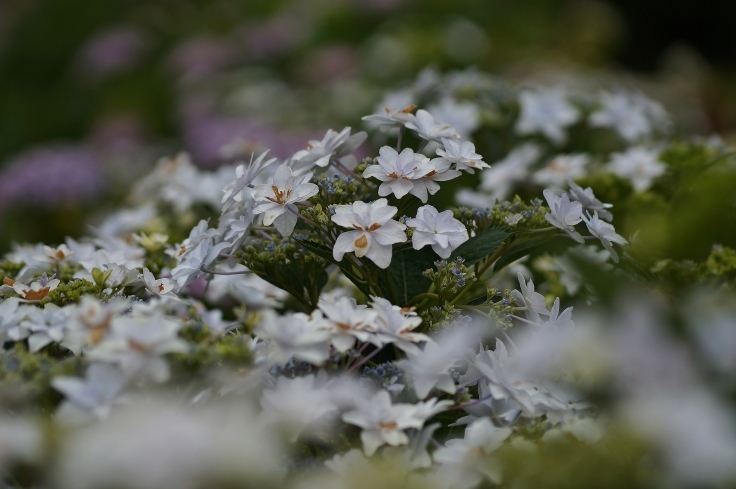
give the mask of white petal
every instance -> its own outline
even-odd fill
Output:
[[[288,210],[277,217],[273,222],[274,225],[279,232],[283,236],[290,236],[292,233],[296,225],[298,219],[297,215],[290,211],[291,210]]]

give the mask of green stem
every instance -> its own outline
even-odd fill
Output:
[[[408,306],[420,300],[427,299],[431,299],[439,301],[439,297],[437,294],[431,293],[422,293],[413,297],[407,304],[407,306]]]

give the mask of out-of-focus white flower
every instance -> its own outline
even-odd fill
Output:
[[[601,241],[602,244],[610,254],[615,264],[618,263],[619,259],[617,253],[611,243],[616,243],[624,245],[629,243],[626,239],[616,233],[614,227],[610,224],[599,219],[597,212],[596,211],[592,217],[588,214],[587,216],[582,216],[590,233]]]
[[[405,225],[391,219],[396,213],[398,209],[392,206],[387,206],[387,199],[379,199],[369,204],[359,201],[349,205],[341,205],[336,207],[332,221],[339,225],[353,230],[340,234],[337,239],[333,251],[333,256],[336,261],[341,261],[345,253],[354,251],[357,257],[365,256],[381,268],[387,268],[391,262],[392,254],[392,244],[406,242]]]
[[[434,252],[444,259],[449,258],[453,250],[469,239],[468,231],[461,222],[453,217],[453,213],[450,209],[439,213],[436,208],[430,205],[424,205],[417,210],[417,217],[406,220],[406,225],[415,229],[412,238],[413,248],[418,250],[430,244]]]
[[[515,127],[517,133],[524,135],[528,134],[541,133],[558,145],[564,143],[567,138],[566,128],[578,121],[580,115],[577,109],[569,100],[566,92],[556,88],[533,90],[525,90],[519,94],[519,100],[521,107],[521,113]]]
[[[460,137],[465,138],[469,138],[474,131],[480,126],[480,112],[476,104],[468,102],[458,102],[454,97],[446,96],[441,99],[439,103],[432,105],[428,107],[429,112],[438,120],[447,123],[453,127]]]
[[[6,299],[0,300],[0,342],[6,343],[9,330],[16,327],[24,315],[24,308],[19,308],[21,301],[19,298],[12,297]]]
[[[518,359],[510,357],[504,343],[497,338],[495,351],[481,350],[475,357],[470,359],[468,368],[463,378],[463,384],[470,385],[479,382],[479,391],[487,392],[488,401],[493,400],[503,403],[512,403],[504,409],[520,409],[528,416],[534,416],[540,411],[565,409],[567,405],[556,398],[531,379]]]
[[[52,343],[58,343],[62,341],[64,337],[68,319],[70,314],[70,309],[66,308],[61,308],[53,303],[48,303],[41,309],[34,307],[25,308],[25,318],[19,323],[18,327],[9,331],[10,338],[17,341],[27,338],[30,352],[34,353],[46,346]]]
[[[364,142],[367,137],[366,133],[361,131],[351,136],[351,127],[346,127],[339,133],[330,129],[321,141],[315,140],[310,141],[307,149],[299,151],[293,155],[289,164],[294,170],[294,175],[300,175],[310,171],[314,166],[323,167],[327,167],[332,159],[338,159],[352,153]]]
[[[589,158],[587,154],[570,154],[568,155],[559,155],[549,160],[543,168],[536,172],[533,176],[534,182],[546,187],[559,188],[563,187],[567,180],[582,177],[585,173]]]
[[[344,422],[358,426],[362,428],[361,437],[365,454],[370,457],[380,446],[387,444],[394,446],[407,444],[409,439],[404,430],[410,428],[421,429],[426,420],[437,412],[445,408],[452,401],[444,401],[437,403],[435,398],[426,403],[410,404],[392,404],[390,394],[384,390],[379,390],[370,400],[366,400],[357,405],[357,409],[343,414],[342,418]]]
[[[543,194],[549,206],[551,212],[545,215],[546,220],[554,226],[566,232],[571,238],[580,243],[584,243],[582,236],[575,230],[574,226],[582,221],[582,205],[575,201],[571,202],[568,195],[564,192],[560,197],[548,189],[544,189]]]
[[[262,320],[255,329],[255,333],[264,338],[269,340],[272,348],[268,353],[268,363],[273,364],[282,364],[293,358],[319,366],[329,358],[329,345],[330,335],[327,331],[320,329],[321,321],[321,314],[313,317],[298,313],[281,316],[270,310],[265,310],[262,314]]]
[[[608,203],[604,203],[596,198],[591,187],[584,189],[571,180],[567,181],[570,188],[569,192],[571,199],[580,202],[584,210],[597,212],[600,218],[610,222],[613,218],[611,212],[607,210],[613,207],[613,205]]]
[[[314,174],[310,173],[300,176],[295,176],[292,171],[286,164],[282,164],[271,179],[265,184],[256,186],[252,192],[252,196],[256,202],[265,202],[255,207],[253,214],[264,214],[263,224],[267,226],[273,224],[282,236],[288,236],[292,233],[297,221],[298,210],[295,204],[306,200],[320,192],[316,184],[308,183]]]
[[[95,363],[90,366],[84,379],[73,377],[55,377],[50,384],[65,396],[65,400],[56,411],[56,417],[64,421],[76,424],[101,419],[107,418],[115,405],[124,401],[121,395],[127,384],[127,380],[124,374],[117,366],[106,364]]]
[[[385,132],[397,127],[401,127],[413,117],[411,113],[416,109],[416,105],[401,103],[401,107],[392,105],[388,106],[383,106],[374,114],[362,118],[363,120],[379,124],[380,131]],[[388,100],[383,103],[391,103],[394,101]]]
[[[330,332],[332,344],[337,351],[343,353],[352,348],[355,343],[356,339],[363,342],[368,341],[377,328],[375,311],[364,305],[358,305],[354,298],[342,297],[334,302],[321,299],[318,306],[325,316],[324,320],[320,322],[320,328]]]
[[[43,246],[44,256],[37,258],[40,260],[47,260],[53,263],[59,263],[65,260],[75,253],[68,248],[67,244],[62,244],[56,247]]]
[[[654,179],[662,175],[666,172],[666,165],[658,160],[660,151],[656,149],[649,149],[642,147],[631,147],[624,152],[613,154],[608,165],[609,170],[615,174],[630,181],[635,190],[641,192],[649,189]]]
[[[717,485],[726,480],[733,480],[736,475],[736,468],[733,462],[736,458],[736,426],[733,421],[732,412],[708,391],[693,386],[678,392],[659,392],[655,394],[640,394],[624,402],[620,409],[623,417],[640,433],[653,442],[661,449],[671,470],[684,480],[695,486]]]
[[[372,296],[372,310],[376,312],[377,340],[380,345],[389,343],[393,344],[398,348],[406,352],[411,352],[417,355],[420,351],[416,343],[430,341],[430,339],[426,334],[412,332],[421,324],[422,320],[415,312],[393,305],[386,299],[380,297]]]
[[[425,399],[432,389],[436,388],[450,394],[454,394],[457,388],[450,369],[458,364],[461,351],[458,344],[450,337],[450,341],[439,344],[433,341],[427,342],[423,350],[417,353],[407,352],[407,358],[396,362],[397,366],[406,372],[412,380],[415,393],[419,399]]]
[[[489,418],[482,418],[467,426],[464,439],[448,440],[445,445],[434,452],[433,457],[435,461],[443,465],[455,466],[464,468],[457,473],[464,480],[460,487],[472,487],[483,481],[483,476],[495,484],[501,484],[502,476],[500,465],[487,456],[497,449],[513,432],[508,428],[495,427]],[[468,471],[467,467],[472,467],[474,471]]]
[[[122,316],[114,317],[110,323],[110,333],[103,341],[91,348],[86,353],[89,359],[107,363],[117,364],[129,379],[138,376],[148,377],[157,382],[163,382],[168,380],[170,374],[167,362],[162,357],[165,353],[186,352],[188,348],[186,343],[178,337],[178,333],[182,326],[181,322],[165,316],[159,310],[150,315],[138,314],[131,316]]]
[[[593,127],[607,127],[612,129],[628,142],[632,142],[644,137],[650,136],[654,131],[656,126],[665,127],[668,122],[668,117],[661,105],[640,94],[620,92],[614,93],[606,92],[601,95],[601,107],[592,113],[589,120]]]
[[[416,132],[418,136],[424,139],[440,142],[442,138],[458,138],[460,137],[451,125],[437,121],[432,114],[425,110],[420,109],[409,121],[405,123],[405,127]]]
[[[312,375],[290,379],[283,377],[279,377],[274,387],[264,391],[261,405],[264,410],[262,414],[263,419],[267,424],[274,423],[284,426],[291,436],[291,441],[295,441],[298,436],[305,430],[312,431],[318,424],[322,424],[337,414],[338,407],[330,398],[330,392],[325,386],[327,379]]]
[[[507,198],[516,183],[525,180],[529,174],[529,168],[540,158],[541,150],[538,145],[531,143],[526,143],[514,149],[503,159],[493,164],[491,168],[481,173],[481,183],[479,187],[480,192],[474,192],[467,190],[461,190],[457,197],[458,202],[464,205],[483,208],[492,206],[496,200],[503,200]]]
[[[486,168],[490,168],[490,165],[482,161],[482,156],[475,152],[475,146],[470,141],[460,141],[444,138],[442,140],[443,147],[436,150],[437,155],[455,164],[455,169],[466,171],[474,175],[475,169],[482,170]]]
[[[65,433],[53,475],[55,483],[62,487],[74,487],[80,489],[92,489],[102,487],[124,487],[130,489],[140,489],[217,487],[228,484],[251,485],[255,487],[282,486],[285,473],[282,449],[272,431],[267,432],[250,410],[247,403],[223,406],[210,404],[199,410],[188,409],[178,404],[158,400],[138,403],[116,409],[107,420]]]

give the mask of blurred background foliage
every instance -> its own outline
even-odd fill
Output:
[[[0,252],[8,249],[12,241],[60,241],[64,235],[82,234],[86,217],[120,203],[133,179],[151,169],[159,157],[187,150],[199,165],[213,167],[224,161],[218,149],[236,137],[284,158],[327,129],[357,124],[358,117],[371,112],[385,90],[410,82],[427,65],[442,71],[472,66],[510,80],[541,79],[559,72],[604,78],[613,75],[633,78],[666,106],[687,130],[703,134],[718,133],[729,141],[736,123],[735,35],[729,24],[735,9],[730,2],[700,2],[652,0],[532,0],[521,2],[500,0],[286,0],[3,0],[0,4]],[[724,192],[724,182],[717,180],[700,184]],[[685,212],[680,219],[703,223]]]

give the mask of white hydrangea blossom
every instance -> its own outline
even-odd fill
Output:
[[[573,201],[571,202],[568,195],[564,193],[559,197],[549,189],[545,189],[543,193],[551,211],[545,215],[546,220],[554,226],[566,232],[571,238],[580,243],[584,242],[582,236],[575,230],[574,226],[582,221],[582,206],[579,202]]]
[[[469,239],[468,231],[461,222],[454,218],[451,209],[439,213],[435,207],[426,204],[417,210],[417,217],[405,220],[408,227],[414,228],[412,242],[414,249],[420,249],[430,244],[434,252],[444,259],[449,258],[453,250]]]
[[[656,149],[651,149],[643,147],[632,147],[621,153],[612,154],[608,167],[610,171],[619,176],[630,181],[636,191],[641,192],[649,189],[653,181],[666,172],[666,166],[658,159],[660,151]]]
[[[523,135],[541,133],[558,145],[563,144],[567,138],[566,128],[579,121],[580,116],[579,111],[570,101],[567,93],[563,90],[556,88],[528,90],[523,91],[518,95],[521,108],[521,112],[515,128],[518,133]]]
[[[295,176],[292,171],[285,163],[277,168],[273,177],[265,184],[255,186],[251,193],[256,203],[260,203],[253,211],[254,215],[264,214],[263,224],[267,226],[273,224],[282,236],[288,236],[292,233],[298,219],[298,211],[295,204],[306,200],[319,192],[318,186],[309,182],[314,174],[310,173],[300,176]]]
[[[398,209],[392,206],[388,206],[386,199],[380,199],[369,204],[359,201],[349,205],[338,206],[331,220],[344,228],[355,229],[339,235],[333,249],[333,256],[336,261],[341,261],[345,253],[354,252],[357,257],[365,256],[381,268],[387,268],[391,261],[393,244],[406,242],[405,225],[391,219],[396,213]]]

